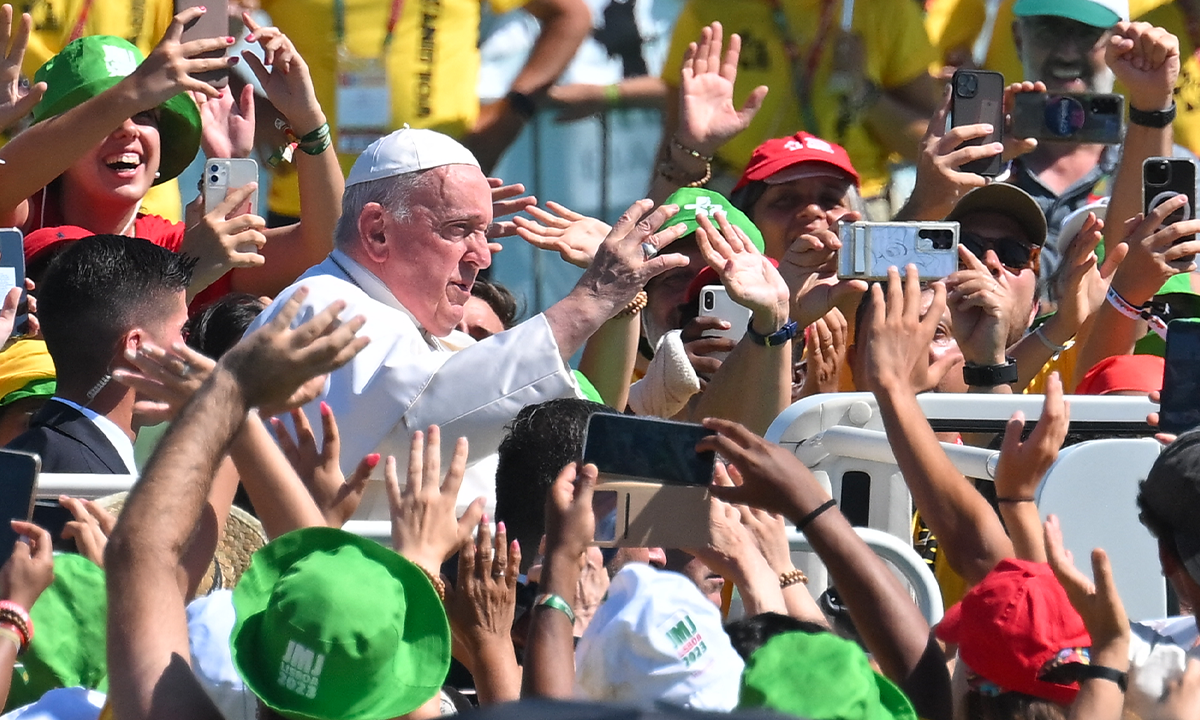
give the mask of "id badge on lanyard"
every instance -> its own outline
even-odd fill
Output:
[[[360,155],[371,143],[389,133],[392,126],[392,108],[390,87],[386,65],[386,59],[403,6],[403,0],[393,0],[382,49],[377,56],[363,56],[352,54],[345,41],[345,0],[335,0],[338,46],[335,95],[337,124],[337,152],[343,154]]]

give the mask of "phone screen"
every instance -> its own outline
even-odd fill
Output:
[[[28,330],[27,298],[24,290],[25,272],[23,241],[23,233],[18,228],[2,228],[0,232],[0,300],[2,300],[13,287],[22,287],[22,293],[17,317],[11,335],[15,337],[23,336]]]
[[[35,454],[0,449],[0,483],[4,489],[0,494],[0,560],[0,564],[8,559],[19,536],[11,527],[10,520],[30,520],[40,466],[40,459]]]
[[[1165,369],[1159,416],[1159,429],[1164,432],[1177,434],[1200,426],[1200,319],[1182,319],[1169,322],[1165,358]]]
[[[594,414],[589,420],[585,436],[583,462],[595,464],[601,473],[677,485],[706,486],[713,482],[714,452],[699,453],[694,449],[700,440],[715,433],[700,425],[673,422],[642,417],[608,414]]]

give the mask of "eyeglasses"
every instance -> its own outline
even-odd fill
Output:
[[[1029,267],[1034,253],[1033,246],[1015,237],[986,238],[971,232],[960,231],[960,244],[964,246],[981,261],[985,258],[987,250],[993,250],[1002,265],[1014,271],[1018,271]]]

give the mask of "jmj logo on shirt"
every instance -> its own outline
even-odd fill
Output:
[[[680,611],[672,616],[662,627],[666,627],[665,634],[672,644],[678,658],[689,668],[704,655],[707,649],[702,637],[694,621],[686,612]]]

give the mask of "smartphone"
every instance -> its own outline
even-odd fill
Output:
[[[1189,158],[1152,157],[1145,160],[1143,164],[1143,200],[1144,212],[1148,214],[1162,203],[1181,194],[1188,200],[1184,206],[1167,217],[1163,226],[1193,219],[1195,214],[1196,163]],[[1195,234],[1180,237],[1173,244],[1195,240]]]
[[[584,437],[583,462],[596,465],[601,475],[615,479],[684,486],[710,486],[713,477],[714,455],[713,451],[699,452],[695,449],[700,440],[715,433],[700,425],[669,421],[646,417],[601,413],[590,416]]]
[[[1124,97],[1118,94],[1068,93],[1053,94],[1026,92],[1016,94],[1012,115],[1012,134],[1016,137],[1058,142],[1083,143],[1118,144],[1123,141],[1125,116]]]
[[[219,37],[223,38],[230,35],[228,4],[227,0],[175,0],[175,13],[177,14],[188,8],[200,6],[207,8],[206,12],[184,28],[180,43],[186,43],[195,40]],[[227,87],[229,79],[229,68],[223,68],[218,70],[195,74],[194,77],[219,89]],[[225,48],[197,55],[198,58],[217,58],[226,56]]]
[[[1165,356],[1165,367],[1159,414],[1159,431],[1167,433],[1178,434],[1200,426],[1200,352],[1200,318],[1172,320],[1168,325]]]
[[[206,212],[210,211],[223,202],[230,191],[235,190],[259,179],[258,163],[253,158],[215,158],[206,160],[204,171],[204,187]],[[245,214],[258,215],[258,192],[256,188],[245,203],[231,212],[229,218]]]
[[[701,316],[716,317],[730,324],[730,328],[726,330],[709,329],[705,331],[704,336],[726,338],[736,342],[740,341],[744,335],[751,319],[752,311],[731,299],[726,288],[722,285],[705,285],[701,290],[699,312]],[[725,352],[712,353],[711,357],[724,361],[729,353]]]
[[[959,222],[857,222],[842,226],[841,237],[843,246],[839,254],[839,277],[872,280],[886,280],[889,267],[896,267],[903,273],[905,265],[914,264],[922,281],[931,281],[946,277],[958,270]]]
[[[709,521],[712,498],[707,487],[657,484],[633,481],[617,481],[597,483],[593,496],[593,511],[596,517],[596,528],[592,544],[601,547],[639,547],[690,548],[705,547],[712,539]]]
[[[64,539],[61,534],[67,523],[76,519],[69,509],[63,506],[55,499],[43,498],[35,500],[32,515],[32,522],[44,529],[50,534],[54,551],[77,553],[77,547],[74,539]]]
[[[13,450],[0,449],[0,483],[4,489],[0,496],[0,565],[7,561],[19,536],[11,526],[10,520],[20,520],[27,521],[31,519],[40,469],[40,458],[36,454]]]
[[[962,146],[974,146],[1002,142],[1003,138],[1004,114],[1003,110],[1004,80],[1002,73],[989,71],[960,69],[953,74],[952,82],[951,127],[984,123],[992,124],[993,132],[986,136],[966,141]],[[998,176],[1003,170],[1002,153],[992,157],[971,161],[960,166],[958,170],[988,177]]]
[[[25,288],[25,262],[22,232],[16,228],[0,228],[0,299],[4,298],[13,287],[21,287],[21,296],[18,307],[18,314],[11,333],[12,338],[24,336],[28,331],[28,300]]]

